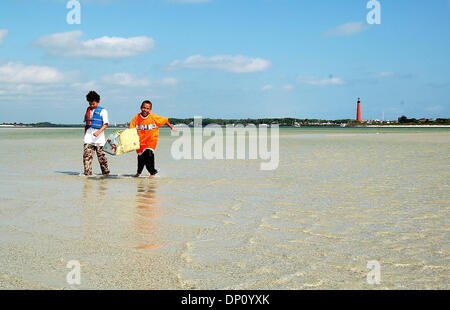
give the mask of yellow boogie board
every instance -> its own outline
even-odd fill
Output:
[[[140,149],[139,138],[136,128],[125,129],[127,130],[116,131],[109,136],[104,147],[104,151],[109,154],[114,155],[119,155],[136,150]]]

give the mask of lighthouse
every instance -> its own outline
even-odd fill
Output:
[[[358,98],[357,105],[357,112],[356,119],[359,123],[360,122],[362,121],[361,116],[361,107],[360,98]]]

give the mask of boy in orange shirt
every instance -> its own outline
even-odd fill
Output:
[[[152,103],[147,100],[141,103],[141,113],[137,114],[130,122],[129,128],[136,128],[138,132],[140,143],[140,149],[136,151],[138,155],[138,164],[137,173],[134,177],[139,177],[144,167],[145,166],[149,172],[151,179],[157,173],[154,162],[154,153],[157,145],[159,134],[159,127],[167,124],[172,130],[177,131],[177,129],[169,123],[168,118],[151,113],[152,109]]]

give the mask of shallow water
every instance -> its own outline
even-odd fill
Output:
[[[0,288],[169,289],[450,289],[450,225],[450,129],[384,128],[280,129],[280,165],[275,171],[260,171],[260,160],[174,160],[169,152],[174,139],[166,128],[162,130],[156,156],[159,178],[129,178],[136,170],[136,155],[131,153],[116,157],[108,156],[112,178],[78,176],[82,171],[82,129],[0,129]],[[81,263],[81,286],[66,283],[67,264],[72,259]],[[381,285],[368,285],[367,280],[367,261],[376,260],[381,264]],[[101,172],[94,157],[94,172]]]

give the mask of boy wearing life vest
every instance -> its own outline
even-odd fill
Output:
[[[85,117],[84,122],[85,120],[84,153],[83,157],[84,169],[84,175],[92,175],[92,163],[94,152],[96,152],[103,176],[109,176],[110,171],[109,170],[106,156],[103,150],[103,147],[105,143],[105,138],[104,131],[107,127],[109,122],[107,110],[99,106],[100,100],[100,96],[94,91],[90,91],[86,96],[89,106],[86,111]]]
[[[154,153],[157,145],[159,134],[159,127],[167,124],[172,130],[177,131],[177,129],[169,123],[168,118],[151,113],[152,109],[152,103],[146,99],[141,105],[141,113],[137,114],[130,122],[129,128],[136,128],[138,132],[140,145],[140,149],[136,151],[138,155],[138,162],[137,173],[134,177],[139,177],[143,170],[144,166],[145,166],[150,174],[150,178],[154,177],[157,172],[154,161]]]

